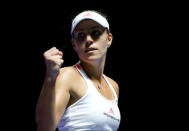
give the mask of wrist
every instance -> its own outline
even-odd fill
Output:
[[[55,83],[54,82],[56,81],[57,75],[53,75],[48,73],[46,73],[45,78],[47,81]]]

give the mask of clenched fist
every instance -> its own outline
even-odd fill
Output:
[[[53,78],[56,78],[59,73],[60,68],[64,61],[62,58],[63,56],[63,52],[59,51],[56,47],[54,47],[50,49],[45,52],[44,51],[44,55],[43,53],[46,65],[46,75],[47,75]]]

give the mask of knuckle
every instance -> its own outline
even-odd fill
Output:
[[[45,58],[47,56],[47,52],[44,52],[43,55]]]

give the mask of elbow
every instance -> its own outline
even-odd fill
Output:
[[[37,131],[55,131],[56,130],[56,126],[55,128],[54,126],[45,124],[43,121],[39,121],[36,123],[37,127]]]
[[[56,126],[55,122],[50,119],[49,120],[46,116],[45,118],[44,115],[40,115],[40,113],[36,113],[36,117],[35,122],[36,120],[37,131],[55,131],[56,130]]]
[[[42,119],[40,118],[42,118],[38,112],[36,112],[36,116],[35,120],[37,128],[37,131],[45,131],[46,129],[45,125]]]

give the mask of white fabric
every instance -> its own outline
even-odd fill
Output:
[[[118,128],[120,123],[120,112],[117,104],[117,100],[118,98],[112,86],[108,81],[104,75],[104,77],[112,91],[114,95],[115,100],[109,100],[107,99],[99,93],[94,85],[87,75],[85,73],[83,69],[81,68],[76,67],[77,69],[83,77],[88,87],[86,94],[76,102],[67,108],[64,113],[58,125],[58,127],[59,131],[82,131],[86,130],[95,131],[117,131]]]
[[[78,23],[82,21],[82,20],[89,19],[96,21],[98,23],[109,30],[109,24],[107,20],[105,19],[107,18],[105,18],[99,14],[95,12],[91,11],[87,11],[83,12],[77,15],[74,19],[72,23],[71,31],[71,35],[72,34],[74,30]]]

